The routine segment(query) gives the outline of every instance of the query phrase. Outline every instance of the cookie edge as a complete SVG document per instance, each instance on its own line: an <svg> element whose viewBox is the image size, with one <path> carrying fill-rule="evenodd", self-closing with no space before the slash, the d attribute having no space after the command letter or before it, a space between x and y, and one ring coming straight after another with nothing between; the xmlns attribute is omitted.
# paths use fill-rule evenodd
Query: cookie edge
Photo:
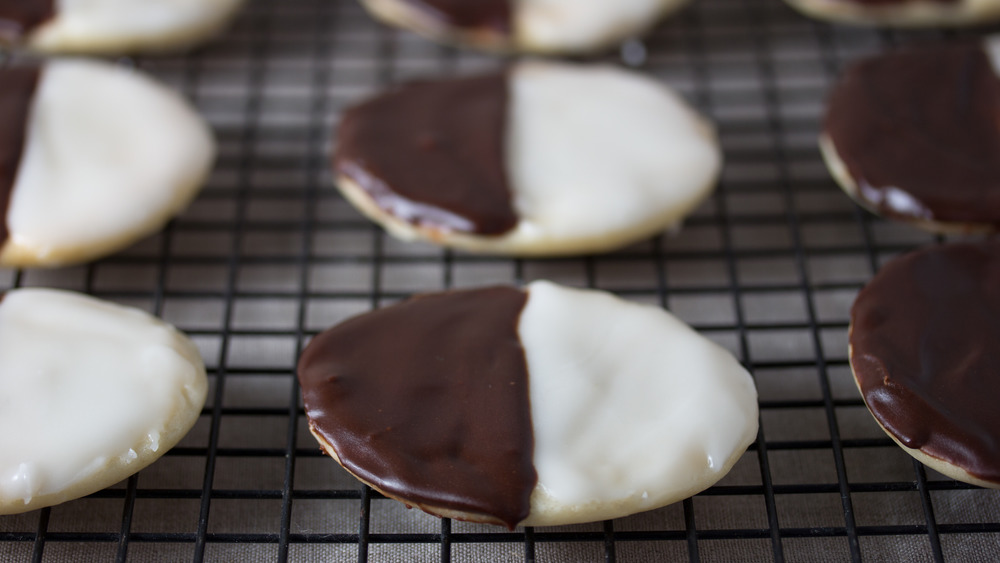
<svg viewBox="0 0 1000 563"><path fill-rule="evenodd" d="M119 483L154 463L177 445L190 431L198 420L207 399L208 381L205 364L197 347L188 336L169 323L144 311L76 292L58 289L38 288L47 291L54 291L80 297L106 305L110 305L131 313L140 313L159 327L167 330L173 339L171 347L195 369L192 387L181 387L182 401L178 403L176 413L165 421L164 428L160 435L159 446L156 452L145 451L133 462L123 463L120 457L110 457L107 465L93 475L65 489L52 493L35 495L27 504L15 499L8 504L0 504L0 516L19 514L76 500ZM23 288L15 291L30 290L35 288Z"/></svg>
<svg viewBox="0 0 1000 563"><path fill-rule="evenodd" d="M462 30L437 21L402 1L396 0L360 0L363 6L377 21L396 28L410 31L428 40L454 47L468 47L496 54L508 54L517 50L512 36L489 30Z"/></svg>
<svg viewBox="0 0 1000 563"><path fill-rule="evenodd" d="M211 127L186 97L150 75L138 70L126 70L114 64L96 62L91 64L106 66L102 71L130 73L132 79L145 81L188 114L191 137L186 142L205 144L206 150L197 166L190 166L187 180L173 187L169 204L158 209L146 223L123 231L96 244L43 249L19 241L16 233L12 231L0 247L0 266L16 268L51 268L69 266L91 262L123 250L160 231L173 219L189 207L199 194L213 171L218 154L218 143ZM58 64L60 60L75 60L56 58L41 65L43 72L49 64Z"/></svg>
<svg viewBox="0 0 1000 563"><path fill-rule="evenodd" d="M400 0L361 0L362 4L373 17L382 23L413 32L429 40L454 47L476 49L497 54L512 54L517 53L543 55L576 54L596 53L609 50L631 38L646 36L667 16L685 7L692 0L658 0L659 5L655 15L644 21L642 25L633 27L621 26L610 30L586 45L548 45L525 36L524 32L518 28L516 10L512 17L510 35L484 30L472 31L464 30L434 21Z"/></svg>
<svg viewBox="0 0 1000 563"><path fill-rule="evenodd" d="M854 352L850 340L854 330L854 323L853 318L848 329L848 361L851 371L853 380L869 413L885 434L906 453L927 467L952 479L969 484L990 489L1000 489L1000 482L995 483L977 478L961 467L926 453L919 449L910 448L905 445L891 432L887 429L873 412L868 404L864 399L864 394L854 366Z"/></svg>
<svg viewBox="0 0 1000 563"><path fill-rule="evenodd" d="M433 516L474 523L493 524L507 527L505 523L497 518L488 515L445 508L430 504L423 504L391 494L358 476L345 466L333 446L323 438L321 433L316 429L313 421L309 419L309 430L320 446L322 451L330 457L354 478L387 498L400 502L408 508L417 508L424 512Z"/></svg>
<svg viewBox="0 0 1000 563"><path fill-rule="evenodd" d="M859 206L871 213L884 219L909 225L934 234L949 235L962 235L989 234L997 231L999 227L986 223L962 223L930 220L900 215L891 216L883 214L869 202L861 197L857 183L850 174L846 165L840 157L833 141L825 131L819 139L819 149L824 162L829 173L843 191Z"/></svg>
<svg viewBox="0 0 1000 563"><path fill-rule="evenodd" d="M1000 20L1000 2L982 2L971 7L963 0L962 7L956 8L935 5L931 2L918 2L912 5L868 8L843 2L826 0L785 0L791 7L804 16L814 19L861 26L875 27L880 26L904 28L963 27L983 25Z"/></svg>
<svg viewBox="0 0 1000 563"><path fill-rule="evenodd" d="M58 15L29 34L25 43L28 49L42 54L91 55L159 54L176 54L191 50L207 42L227 28L246 0L225 0L229 3L204 18L198 26L176 28L155 34L137 33L114 35L88 34L68 37L59 32L59 24Z"/></svg>
<svg viewBox="0 0 1000 563"><path fill-rule="evenodd" d="M539 505L551 505L554 501L542 500L548 498L543 487L536 484L531 493L529 515L515 526L559 526L590 523L626 517L659 509L684 500L712 487L725 478L757 439L760 432L758 394L752 375L741 367L753 392L752 404L755 413L752 419L752 429L729 455L719 470L651 506L638 508L626 508L626 502L606 502L596 501L591 505L582 505L559 511L538 511ZM430 504L422 504L406 498L388 493L357 475L344 465L335 449L316 428L311 418L308 425L310 432L319 444L322 451L331 457L354 478L386 497L402 503L408 508L414 507L434 516L476 523L493 524L507 527L507 523L493 516L445 508ZM563 289L601 293L624 303L632 303L604 290L572 288L544 280L538 280L519 289L529 295L533 283L545 283ZM708 344L727 356L739 366L739 361L727 350L709 339L678 318L676 320ZM654 307L669 316L669 311Z"/></svg>

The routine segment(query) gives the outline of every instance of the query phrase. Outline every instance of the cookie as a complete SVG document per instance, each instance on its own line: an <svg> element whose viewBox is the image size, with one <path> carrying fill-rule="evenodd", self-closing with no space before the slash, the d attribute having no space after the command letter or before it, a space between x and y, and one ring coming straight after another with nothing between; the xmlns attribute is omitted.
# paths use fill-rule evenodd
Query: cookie
<svg viewBox="0 0 1000 563"><path fill-rule="evenodd" d="M1000 225L1000 128L1000 80L997 75L996 42L981 44L946 45L898 51L863 60L847 69L829 96L821 149L831 173L845 191L861 205L877 213L937 233L995 231Z"/></svg>
<svg viewBox="0 0 1000 563"><path fill-rule="evenodd" d="M620 0L613 2L597 0L486 0L475 2L460 0L361 0L371 14L385 23L413 31L435 41L494 51L515 51L553 54L590 52L610 47L632 37L646 33L663 17L685 5L688 0Z"/></svg>
<svg viewBox="0 0 1000 563"><path fill-rule="evenodd" d="M0 228L0 266L56 266L89 261L116 251L160 229L195 197L214 162L215 144L207 125L183 99L140 73L104 63L80 60L59 60L36 66L0 67L0 210L5 220Z"/></svg>
<svg viewBox="0 0 1000 563"><path fill-rule="evenodd" d="M1000 20L1000 0L785 0L794 8L808 16L820 19L852 24L903 27L938 27L975 25Z"/></svg>
<svg viewBox="0 0 1000 563"><path fill-rule="evenodd" d="M141 311L70 292L45 289L16 289L4 293L0 305L0 425L8 430L0 434L0 514L19 513L75 499L117 483L155 461L180 440L197 420L206 397L207 383L204 366L194 343L169 325Z"/></svg>
<svg viewBox="0 0 1000 563"><path fill-rule="evenodd" d="M407 83L348 109L339 123L333 165L338 187L348 200L394 235L405 240L419 239L480 253L526 256L565 255L606 251L633 243L675 226L713 190L721 164L721 155L713 127L667 87L648 77L609 66L592 66L545 62L518 62L503 72L488 75Z"/></svg>
<svg viewBox="0 0 1000 563"><path fill-rule="evenodd" d="M182 50L202 42L219 31L232 17L243 0L23 0L0 3L0 42L46 53L101 54L110 55L132 53Z"/></svg>
<svg viewBox="0 0 1000 563"><path fill-rule="evenodd" d="M850 363L858 386L871 413L888 435L912 456L938 472L961 481L986 487L1000 488L1000 412L996 407L996 398L1000 393L1000 245L996 243L935 245L897 258L886 264L857 297L851 313L850 344Z"/></svg>
<svg viewBox="0 0 1000 563"><path fill-rule="evenodd" d="M749 375L730 354L660 308L627 302L602 291L573 289L538 280L524 289L494 287L423 295L349 320L313 338L299 360L298 375L311 431L327 453L358 478L388 496L440 516L505 525L559 525L615 518L677 502L710 486L724 476L757 435L756 389Z"/></svg>

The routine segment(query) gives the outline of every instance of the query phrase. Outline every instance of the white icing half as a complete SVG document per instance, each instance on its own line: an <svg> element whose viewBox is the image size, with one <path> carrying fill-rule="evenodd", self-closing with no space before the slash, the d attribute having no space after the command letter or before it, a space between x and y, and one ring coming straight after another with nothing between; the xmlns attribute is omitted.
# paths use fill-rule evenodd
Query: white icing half
<svg viewBox="0 0 1000 563"><path fill-rule="evenodd" d="M713 126L689 107L679 95L652 78L615 67L531 61L511 66L505 147L508 178L519 222L512 231L501 236L480 236L413 225L379 208L370 195L343 174L336 182L344 196L366 215L384 226L390 233L405 240L419 239L476 252L525 256L550 256L608 251L651 236L668 228L675 228L713 189L723 162Z"/></svg>
<svg viewBox="0 0 1000 563"><path fill-rule="evenodd" d="M664 84L644 75L610 66L531 61L514 64L509 71L509 95L505 145L507 173L515 210L521 218L513 230L501 236L481 236L411 224L379 208L368 193L342 174L337 185L348 200L394 235L406 240L421 239L474 252L528 256L565 255L609 251L677 226L713 189L723 161L713 126Z"/></svg>
<svg viewBox="0 0 1000 563"><path fill-rule="evenodd" d="M204 366L193 344L176 330L146 313L69 292L43 289L10 290L0 303L0 428L6 429L0 434L0 514L17 513L79 497L113 484L151 463L179 440L196 419L204 403L207 387Z"/></svg>
<svg viewBox="0 0 1000 563"><path fill-rule="evenodd" d="M528 287L529 297L517 327L528 363L531 412L535 443L534 464L539 476L527 525L547 525L601 520L659 507L682 499L708 487L724 476L757 435L758 413L755 387L749 375L727 351L696 333L690 327L659 308L630 303L603 292L567 288L539 280Z"/></svg>
<svg viewBox="0 0 1000 563"><path fill-rule="evenodd" d="M118 53L142 50L158 50L185 47L213 33L226 23L240 5L243 0L56 0L56 16L33 33L28 42L35 49L54 52Z"/></svg>
<svg viewBox="0 0 1000 563"><path fill-rule="evenodd" d="M9 265L54 265L88 260L121 248L159 229L194 198L214 160L215 144L205 123L181 97L138 72L103 63L80 60L61 60L47 63L43 68L27 126L27 138L7 215L10 237L4 247L0 262Z"/></svg>
<svg viewBox="0 0 1000 563"><path fill-rule="evenodd" d="M515 0L514 25L515 44L522 49L546 52L571 52L591 50L612 44L641 33L654 26L662 15L685 4L687 0Z"/></svg>
<svg viewBox="0 0 1000 563"><path fill-rule="evenodd" d="M712 189L722 163L713 128L686 105L680 97L656 81L645 76L609 66L588 66L528 61L513 68L511 75L507 148L509 177L520 222L514 231L502 238L513 247L540 248L560 252L567 249L599 250L624 238L644 237L681 221Z"/></svg>

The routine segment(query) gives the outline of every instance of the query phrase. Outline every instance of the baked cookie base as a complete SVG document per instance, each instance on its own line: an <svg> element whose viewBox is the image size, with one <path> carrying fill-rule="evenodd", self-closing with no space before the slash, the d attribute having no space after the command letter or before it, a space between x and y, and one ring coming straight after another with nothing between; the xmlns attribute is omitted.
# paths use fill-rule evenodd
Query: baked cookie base
<svg viewBox="0 0 1000 563"><path fill-rule="evenodd" d="M153 79L115 65L77 59L54 59L44 64L28 121L27 140L10 198L6 220L9 233L0 250L0 265L14 267L53 267L87 262L115 252L157 231L192 202L210 173L217 149L212 131L185 99ZM70 94L75 88L90 88L83 96ZM77 220L82 216L102 220L97 224ZM116 154L129 154L128 160L116 161Z"/></svg>
<svg viewBox="0 0 1000 563"><path fill-rule="evenodd" d="M505 525L502 521L488 515L455 510L428 504L417 503L410 499L405 499L387 492L370 483L364 483L386 497L402 503L409 508L417 508L429 514L439 517L475 523ZM360 481L364 481L348 469L341 461L335 449L323 439L321 434L315 429L313 424L310 420L309 430L320 445L323 451L341 466L346 471Z"/></svg>
<svg viewBox="0 0 1000 563"><path fill-rule="evenodd" d="M690 210L672 209L664 211L661 215L632 225L626 230L604 233L590 237L560 240L535 241L513 234L496 237L480 236L448 231L409 223L380 209L374 201L356 182L342 175L335 180L340 193L366 217L383 227L390 235L407 242L426 241L437 245L474 253L516 257L549 257L594 254L608 252L653 236L660 232L679 230L683 220ZM703 190L706 194L714 185L714 181Z"/></svg>
<svg viewBox="0 0 1000 563"><path fill-rule="evenodd" d="M461 30L445 25L403 1L399 0L361 0L362 5L379 21L392 26L409 30L429 40L457 47L464 46L495 53L504 53L514 51L515 47L511 38L498 32L486 29L482 30Z"/></svg>
<svg viewBox="0 0 1000 563"><path fill-rule="evenodd" d="M645 18L638 24L610 26L598 33L575 37L571 40L561 37L549 38L530 30L528 25L522 24L515 1L511 35L507 35L491 30L467 30L457 29L437 21L402 0L360 0L375 18L387 24L412 31L432 41L458 47L468 47L493 53L512 53L516 52L548 55L597 52L611 48L631 37L645 35L663 18L686 5L691 0L660 0L655 16Z"/></svg>
<svg viewBox="0 0 1000 563"><path fill-rule="evenodd" d="M9 238L0 250L0 266L22 268L52 268L87 263L118 252L127 248L139 241L160 231L175 216L185 210L196 197L208 176L211 170L196 171L188 182L177 188L174 199L166 206L159 210L158 216L135 229L119 233L97 243L46 249L42 251L36 247L15 237Z"/></svg>
<svg viewBox="0 0 1000 563"><path fill-rule="evenodd" d="M1000 484L980 479L970 474L965 470L948 462L925 453L921 450L907 447L901 442L888 430L882 424L875 416L872 417L886 435L890 438L904 451L919 462L933 470L955 480L985 488L1000 489ZM848 346L849 363L851 367L852 377L859 392L863 394L861 387L853 368L853 347ZM853 329L853 323L849 328L848 339Z"/></svg>
<svg viewBox="0 0 1000 563"><path fill-rule="evenodd" d="M882 212L860 196L858 186L848 171L846 166L837 152L833 142L825 133L820 139L819 143L820 151L827 168L837 183L846 194L861 207L876 215L882 215ZM915 227L935 234L954 235L988 234L996 231L997 227L991 224L977 223L959 223L929 220L915 217L907 217L896 215L887 218L907 223Z"/></svg>
<svg viewBox="0 0 1000 563"><path fill-rule="evenodd" d="M885 6L864 6L841 0L785 0L795 9L805 15L812 18L856 25L873 26L887 26L905 28L936 27L957 27L984 24L1000 20L1000 0L963 0L956 6L929 1L915 2Z"/></svg>
<svg viewBox="0 0 1000 563"><path fill-rule="evenodd" d="M52 339L41 345L50 349L59 349L59 338L74 336L77 341L95 340L110 332L113 340L117 331L133 331L149 339L144 353L172 363L160 363L154 370L169 365L173 375L171 394L169 407L162 413L165 417L146 421L154 426L131 427L129 415L113 412L108 415L111 422L126 427L126 433L139 436L138 440L111 438L115 449L102 450L99 456L62 485L65 475L52 476L52 460L46 457L22 460L20 473L25 482L13 486L14 496L4 495L12 490L0 487L0 515L18 514L80 498L120 482L156 461L179 442L197 422L207 395L208 383L203 361L195 343L172 326L142 311L67 291L36 288L23 288L10 291L0 306L12 308L15 299L19 300L13 319L30 322L33 335L40 332ZM56 382L65 382L78 377L91 377L96 380L87 385L109 393L109 382L100 380L100 372L89 371L96 363L91 357L71 369L80 371L34 374L42 383L24 387L14 386L14 391L32 390ZM79 423L85 427L108 428L108 420L98 424L90 422L96 415L89 403L77 401L72 414L86 417ZM59 420L60 413L46 422L65 435L64 425L75 420ZM80 332L81 318L94 321L97 330L92 335ZM63 457L62 465L75 469L79 466L75 460L67 465L66 459L78 460L57 445L53 444ZM30 402L39 399L35 394L16 398ZM145 372L138 381L148 384L152 376ZM33 410L51 410L51 405L38 405ZM26 345L28 355L40 353ZM6 331L16 330L16 326L5 326ZM30 433L34 428L24 428L23 432ZM9 487L12 483L8 481L1 484ZM132 377L139 374L123 372Z"/></svg>
<svg viewBox="0 0 1000 563"><path fill-rule="evenodd" d="M158 29L129 29L125 25L112 30L91 29L68 18L57 16L30 34L26 43L30 50L48 54L109 55L138 53L159 54L170 54L189 50L209 39L225 28L245 0L203 0L203 9L199 18L191 18L185 25L164 24Z"/></svg>

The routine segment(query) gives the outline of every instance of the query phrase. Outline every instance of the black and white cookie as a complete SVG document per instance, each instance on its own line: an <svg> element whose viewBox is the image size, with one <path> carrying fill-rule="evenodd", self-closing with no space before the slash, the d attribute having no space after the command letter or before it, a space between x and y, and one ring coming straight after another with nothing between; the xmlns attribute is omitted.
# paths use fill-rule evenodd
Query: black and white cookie
<svg viewBox="0 0 1000 563"><path fill-rule="evenodd" d="M0 42L48 53L105 54L120 54L157 51L172 51L189 47L201 42L214 34L228 22L241 4L243 0L0 0Z"/></svg>
<svg viewBox="0 0 1000 563"><path fill-rule="evenodd" d="M572 289L539 280L522 289L498 287L422 295L384 309L355 317L317 336L302 354L297 371L311 430L327 452L354 475L386 495L436 515L506 525L556 525L609 519L663 506L693 495L722 478L755 438L758 425L756 391L749 374L724 350L660 308L630 303L601 291Z"/></svg>
<svg viewBox="0 0 1000 563"><path fill-rule="evenodd" d="M890 437L919 461L954 479L985 487L1000 488L1000 411L995 402L1000 393L1000 289L1000 243L937 245L899 257L886 264L859 294L851 311L850 362L857 384L871 413Z"/></svg>
<svg viewBox="0 0 1000 563"><path fill-rule="evenodd" d="M605 251L647 238L682 221L713 189L722 161L713 127L667 87L648 77L609 66L590 66L545 62L520 62L499 73L463 78L415 82L398 87L347 110L339 125L334 161L336 181L343 194L364 213L401 239L420 239L476 252L528 256L578 254Z"/></svg>
<svg viewBox="0 0 1000 563"><path fill-rule="evenodd" d="M181 97L140 73L104 63L79 60L55 60L40 66L11 66L0 68L0 212L0 266L55 266L88 261L118 250L159 229L195 197L214 162L215 142L205 122Z"/></svg>
<svg viewBox="0 0 1000 563"><path fill-rule="evenodd" d="M184 436L198 418L206 397L207 381L200 354L189 339L165 323L141 311L116 305L75 293L43 289L19 289L6 292L0 300L0 429L0 514L19 513L75 499L117 483L158 459Z"/></svg>
<svg viewBox="0 0 1000 563"><path fill-rule="evenodd" d="M575 53L599 50L647 32L663 17L686 4L686 0L500 0L361 0L371 13L384 22L416 32L433 40L494 51L516 51L542 53Z"/></svg>
<svg viewBox="0 0 1000 563"><path fill-rule="evenodd" d="M863 25L877 25L901 27L927 27L975 25L1000 20L1000 0L787 0L789 4L806 15L820 19Z"/></svg>
<svg viewBox="0 0 1000 563"><path fill-rule="evenodd" d="M947 45L901 50L863 60L848 68L830 94L821 145L822 153L834 178L853 199L872 211L937 233L994 231L1000 228L1000 113L1000 46L995 39L982 43Z"/></svg>

